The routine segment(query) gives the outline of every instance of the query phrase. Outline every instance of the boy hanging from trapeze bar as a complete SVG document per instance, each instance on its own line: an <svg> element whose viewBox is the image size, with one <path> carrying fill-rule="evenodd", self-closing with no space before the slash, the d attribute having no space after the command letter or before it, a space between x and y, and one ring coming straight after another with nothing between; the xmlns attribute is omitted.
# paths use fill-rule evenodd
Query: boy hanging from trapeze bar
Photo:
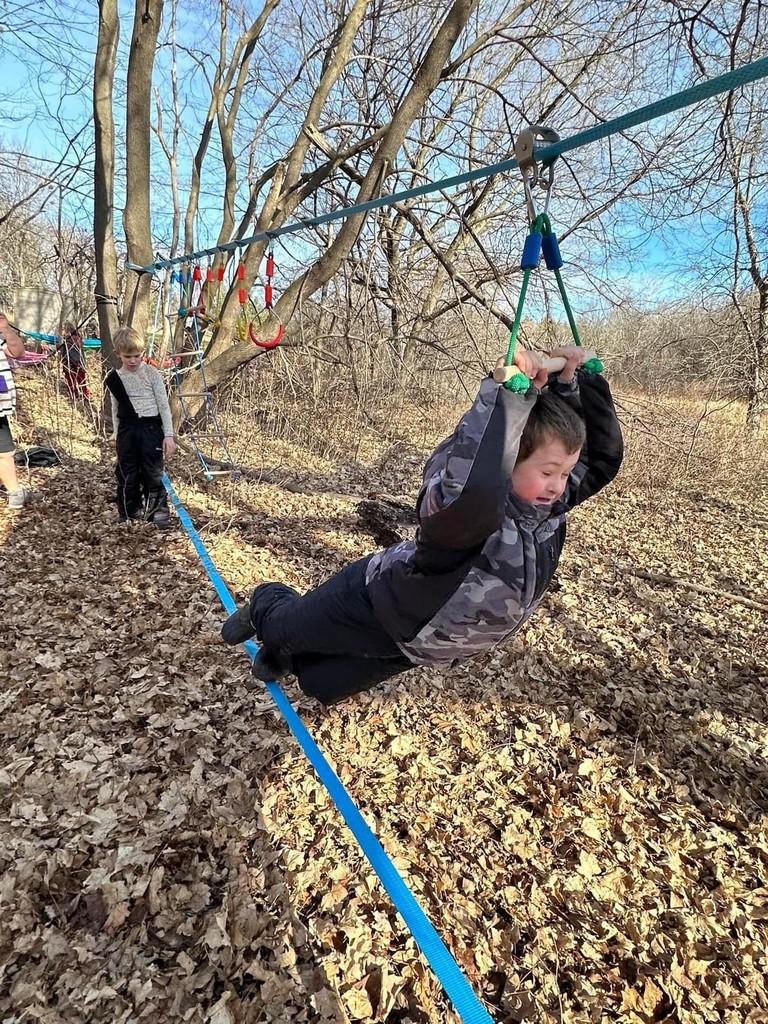
<svg viewBox="0 0 768 1024"><path fill-rule="evenodd" d="M583 349L560 272L563 263L548 214L554 159L544 162L541 176L534 160L535 136L556 143L556 133L535 125L519 135L514 152L523 177L530 226L521 261L523 278L507 355L483 383L473 405L427 461L417 503L418 525L416 536L352 563L305 596L280 583L265 583L222 625L223 640L232 645L257 637L262 646L251 671L266 682L294 672L303 691L328 705L417 666L455 665L517 634L540 604L556 570L566 536L566 519L571 510L600 491L617 475L624 454L621 430L601 362ZM576 344L553 349L549 359L516 346L529 279L543 256L547 269L553 270ZM531 190L538 182L548 193L543 213L537 211Z"/></svg>
<svg viewBox="0 0 768 1024"><path fill-rule="evenodd" d="M590 354L574 345L552 350L563 365L559 373L549 374L538 353L517 349L513 365L533 383L526 393L508 389L503 366L483 382L473 406L427 461L418 502L419 525L416 537L354 562L304 596L281 583L265 583L223 624L222 637L232 645L257 637L261 645L252 673L264 681L295 673L304 692L329 705L416 666L452 666L498 644L518 632L540 604L556 570L565 539L567 514L595 494L615 477L623 457L622 435L608 384L602 376L581 369Z"/></svg>

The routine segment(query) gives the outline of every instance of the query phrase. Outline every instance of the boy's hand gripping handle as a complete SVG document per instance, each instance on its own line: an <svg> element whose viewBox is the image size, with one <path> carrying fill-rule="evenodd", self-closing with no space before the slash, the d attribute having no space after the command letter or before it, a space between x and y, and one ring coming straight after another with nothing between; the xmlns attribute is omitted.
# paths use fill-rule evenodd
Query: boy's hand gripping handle
<svg viewBox="0 0 768 1024"><path fill-rule="evenodd" d="M546 356L542 354L540 365L540 369L544 369L549 373L556 373L562 371L566 364L567 360L562 356ZM493 379L498 383L504 383L521 372L520 368L515 365L508 366L504 365L499 366L497 365L493 372ZM584 363L597 358L594 351L584 349Z"/></svg>

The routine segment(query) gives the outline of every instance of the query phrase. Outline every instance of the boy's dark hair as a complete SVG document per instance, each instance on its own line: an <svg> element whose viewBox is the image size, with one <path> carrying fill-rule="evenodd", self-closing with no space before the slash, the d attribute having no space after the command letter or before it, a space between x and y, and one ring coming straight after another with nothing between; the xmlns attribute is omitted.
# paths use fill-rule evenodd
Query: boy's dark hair
<svg viewBox="0 0 768 1024"><path fill-rule="evenodd" d="M586 432L584 422L577 412L565 401L549 390L545 390L539 395L522 433L517 463L527 458L540 446L551 440L559 440L570 455L583 446L586 440Z"/></svg>

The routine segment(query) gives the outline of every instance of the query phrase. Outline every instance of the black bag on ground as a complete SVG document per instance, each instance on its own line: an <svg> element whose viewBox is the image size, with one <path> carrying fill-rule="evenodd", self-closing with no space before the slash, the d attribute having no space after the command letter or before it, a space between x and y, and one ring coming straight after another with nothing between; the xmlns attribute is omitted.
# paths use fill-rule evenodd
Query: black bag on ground
<svg viewBox="0 0 768 1024"><path fill-rule="evenodd" d="M39 446L33 446L27 449L17 449L14 454L14 461L16 465L23 467L35 467L46 468L61 465L61 459L55 450Z"/></svg>

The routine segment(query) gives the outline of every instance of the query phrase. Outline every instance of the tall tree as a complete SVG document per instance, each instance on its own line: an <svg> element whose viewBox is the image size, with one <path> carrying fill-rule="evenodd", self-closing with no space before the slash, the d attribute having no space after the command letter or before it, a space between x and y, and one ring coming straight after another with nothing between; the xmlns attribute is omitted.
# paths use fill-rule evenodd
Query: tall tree
<svg viewBox="0 0 768 1024"><path fill-rule="evenodd" d="M747 404L747 427L755 434L759 431L764 410L768 400L768 256L764 242L768 235L766 192L768 173L765 167L764 124L768 108L758 103L755 96L749 108L747 131L743 134L744 120L737 126L733 108L725 107L721 126L724 148L724 163L732 184L733 261L729 297L746 345L746 365L743 372Z"/></svg>
<svg viewBox="0 0 768 1024"><path fill-rule="evenodd" d="M733 314L731 322L739 325L745 354L744 364L739 370L747 405L746 422L751 432L758 432L768 397L768 220L768 150L765 137L765 123L768 116L768 85L764 80L721 96L717 102L719 116L703 138L713 140L700 159L695 158L696 184L690 188L687 204L705 223L714 242L703 260L699 252L695 257L709 267L712 293L709 303L716 308L725 289ZM669 0L685 30L685 46L699 75L706 78L740 66L765 53L768 46L768 24L764 4L745 0L716 0L701 7L683 0Z"/></svg>
<svg viewBox="0 0 768 1024"><path fill-rule="evenodd" d="M163 8L163 0L136 0L126 82L126 195L123 216L128 262L144 267L153 261L150 207L151 121L152 79ZM126 278L125 315L142 336L146 331L149 315L150 291L150 278L146 275L131 275Z"/></svg>
<svg viewBox="0 0 768 1024"><path fill-rule="evenodd" d="M117 257L115 242L114 205L115 154L115 130L113 110L113 95L120 26L116 0L99 0L98 38L95 58L93 92L94 142L94 212L93 216L96 271L96 302L104 357L108 359L112 353L112 337L118 325L117 303L118 298Z"/></svg>
<svg viewBox="0 0 768 1024"><path fill-rule="evenodd" d="M301 174L311 143L311 129L322 115L329 96L351 56L354 42L368 4L363 0L354 0L347 17L339 24L333 47L326 52L321 77L314 91L302 124L286 157L273 171L271 185L256 221L256 230L268 231L280 227L297 208L312 195L337 167L342 154L334 154L311 174ZM456 0L436 27L433 37L414 69L391 121L365 143L372 149L368 165L356 189L355 202L363 203L378 195L409 129L438 85L453 48L477 5L478 0ZM303 300L314 294L333 277L349 254L363 225L363 214L344 219L336 236L310 268L288 285L275 306L275 316L287 321L294 316ZM225 382L238 367L254 358L258 351L248 342L232 346L231 340L238 311L236 291L233 287L224 303L219 327L206 373L209 385L215 387ZM252 280L265 251L264 244L252 246L245 258L246 280ZM267 324L266 331L274 330L274 325Z"/></svg>
<svg viewBox="0 0 768 1024"><path fill-rule="evenodd" d="M172 240L176 238L187 187L183 234L187 250L207 244L199 229L202 224L223 248L217 260L231 262L236 239L347 205L510 156L514 133L524 124L552 119L567 134L686 84L700 73L690 57L692 26L704 25L708 9L689 10L684 0L614 0L596 9L591 0L566 0L555 9L541 0L455 1L449 9L351 0L329 7L318 0L267 0L255 6L216 0L217 23L179 17L177 52L191 58L183 92L160 88L156 134L176 174ZM320 291L341 337L350 340L362 307L373 312L401 363L416 338L437 350L445 322L468 334L467 302L486 311L491 326L508 323L515 290L505 286L516 271L524 218L518 180L473 182L453 193L407 203L367 219L358 217L307 232L295 243L302 253L284 283L274 314L287 324ZM705 131L705 114L656 124L563 160L557 187L560 238L574 232L574 249L580 253L577 275L584 290L621 297L611 270L630 257L638 232L660 230L664 221L702 197L688 154ZM128 71L125 226L130 262L147 265L153 262L151 238L149 95L162 3L137 4ZM246 279L231 282L208 353L207 382L218 388L260 351L237 340L238 288L255 282L267 246L261 243L241 253ZM142 330L147 322L149 277L127 276L124 313ZM738 31L746 0L716 0ZM172 99L173 137L165 145L160 114L169 95ZM658 76L658 39L668 42L667 76ZM605 214L614 208L631 230L613 232ZM208 82L207 111L196 124L201 82ZM178 158L186 145L192 155L189 183ZM749 59L742 46L731 63ZM531 288L543 308L548 296ZM211 222L211 195L220 214ZM275 321L261 325L266 334L275 330Z"/></svg>

